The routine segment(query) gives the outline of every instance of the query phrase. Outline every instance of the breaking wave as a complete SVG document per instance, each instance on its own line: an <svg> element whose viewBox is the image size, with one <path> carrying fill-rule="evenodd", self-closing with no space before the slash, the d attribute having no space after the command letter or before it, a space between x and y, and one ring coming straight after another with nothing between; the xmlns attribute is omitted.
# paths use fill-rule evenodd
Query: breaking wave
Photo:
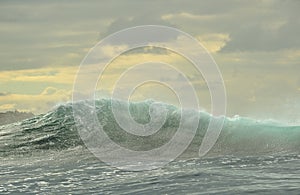
<svg viewBox="0 0 300 195"><path fill-rule="evenodd" d="M39 115L21 122L0 126L0 156L3 157L13 155L24 155L47 150L60 151L72 148L81 147L85 147L78 133L74 118L73 119L72 103L68 103L57 107L48 113ZM222 131L215 145L206 156L225 155L244 155L249 156L254 155L299 153L300 149L300 126L294 126L282 125L277 122L268 121L264 122L242 117L237 117L233 118L226 118L224 124ZM112 141L124 147L134 150L148 150L159 147L172 138L178 128L180 121L181 113L180 109L172 105L161 103L167 111L166 119L164 123L158 131L148 136L140 136L131 134L123 130L115 120L112 110L112 101L124 106L125 102L120 100L100 99L95 102L96 110L99 122L103 125L103 128ZM202 140L205 134L210 120L212 116L205 112L196 111L192 113L199 115L199 123L196 135L187 149L181 156L191 158L197 157L199 148ZM149 109L154 100L148 100L140 102L131 102L129 106L132 117L135 121L141 124L147 124L151 120ZM87 104L91 105L91 101L81 101L75 103L78 108Z"/></svg>

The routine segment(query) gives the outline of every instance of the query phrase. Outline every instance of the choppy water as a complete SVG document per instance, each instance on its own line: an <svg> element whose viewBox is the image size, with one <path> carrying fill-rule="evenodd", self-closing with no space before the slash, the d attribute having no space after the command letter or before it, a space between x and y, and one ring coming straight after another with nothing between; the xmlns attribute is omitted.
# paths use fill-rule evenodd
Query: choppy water
<svg viewBox="0 0 300 195"><path fill-rule="evenodd" d="M163 167L149 171L124 171L101 162L88 151L78 135L72 112L71 103L59 107L48 113L21 122L0 127L0 156L1 160L0 169L0 194L21 194L25 193L40 194L121 194L125 193L166 194L212 194L216 193L225 194L250 193L273 194L300 194L300 126L286 126L272 122L261 122L244 118L226 119L222 132L214 148L203 158L198 157L198 150L210 117L207 113L199 112L201 116L197 133L188 149L177 159ZM160 146L172 136L178 125L178 111L176 107L167 105L168 114L167 119L160 132L147 139L134 136L122 132L114 120L110 108L110 101L103 99L96 103L98 119L106 122L104 128L113 141L123 146L136 150L146 150ZM145 123L149 121L149 108L151 101L132 104L132 115L138 122Z"/></svg>

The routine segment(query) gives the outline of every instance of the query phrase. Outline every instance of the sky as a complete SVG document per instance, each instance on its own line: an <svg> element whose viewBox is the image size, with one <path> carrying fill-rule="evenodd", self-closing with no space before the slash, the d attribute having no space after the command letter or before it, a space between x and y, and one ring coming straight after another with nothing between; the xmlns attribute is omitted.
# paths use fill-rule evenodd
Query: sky
<svg viewBox="0 0 300 195"><path fill-rule="evenodd" d="M149 1L142 0L104 1L20 1L9 1L1 0L0 7L0 111L14 110L29 111L38 114L47 112L56 106L72 100L73 86L79 66L82 61L92 47L104 38L123 29L140 25L163 25L179 29L193 36L208 50L218 65L224 80L227 96L227 116L238 115L262 119L273 119L284 120L292 123L300 122L300 38L300 1L294 0L256 0L250 1L228 0L221 1L217 0L204 1L200 0L162 1L157 0ZM184 69L189 76L193 77L193 71L184 58L173 52L161 49L145 48L136 51L132 51L120 56L111 63L99 86L99 96L108 94L113 82L129 67L143 60L152 59L173 64ZM174 98L171 91L162 86L149 83L135 91L132 99L158 98L163 101ZM209 110L210 106L208 90L200 75L198 80L194 81L203 108ZM109 56L114 54L122 44L117 47L106 47L104 52Z"/></svg>

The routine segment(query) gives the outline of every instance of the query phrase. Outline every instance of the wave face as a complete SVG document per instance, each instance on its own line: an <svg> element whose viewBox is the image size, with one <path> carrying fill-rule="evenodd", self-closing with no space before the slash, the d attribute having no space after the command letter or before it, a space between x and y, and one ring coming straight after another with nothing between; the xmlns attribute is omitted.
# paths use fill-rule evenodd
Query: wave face
<svg viewBox="0 0 300 195"><path fill-rule="evenodd" d="M3 157L13 155L18 155L31 154L48 150L59 151L85 145L78 134L77 127L73 118L72 103L60 106L45 114L39 115L21 122L8 125L0 126L0 156ZM207 155L209 156L222 155L247 155L278 154L299 153L300 149L300 126L286 126L271 122L261 122L246 118L226 118L224 124L221 134L215 145ZM147 136L139 136L131 134L123 130L113 117L111 100L123 107L127 103L119 100L103 99L95 101L96 110L99 122L103 124L103 128L112 141L124 147L134 150L148 150L159 147L170 140L178 128L180 122L181 112L176 106L160 103L166 110L167 113L165 122L158 131L151 135ZM196 111L192 113L200 117L196 135L187 149L182 155L183 157L193 158L198 156L198 151L211 117L208 113ZM135 121L141 124L148 124L151 118L149 112L150 106L154 101L149 100L130 104L130 112ZM82 101L76 103L77 108L84 107L93 103L90 101ZM160 112L157 112L158 117Z"/></svg>

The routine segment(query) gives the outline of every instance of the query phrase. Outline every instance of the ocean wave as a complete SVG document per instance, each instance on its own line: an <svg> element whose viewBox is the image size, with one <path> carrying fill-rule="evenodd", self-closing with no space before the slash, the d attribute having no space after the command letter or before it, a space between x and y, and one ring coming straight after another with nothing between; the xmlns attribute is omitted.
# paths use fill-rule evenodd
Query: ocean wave
<svg viewBox="0 0 300 195"><path fill-rule="evenodd" d="M123 147L133 150L140 151L149 150L160 147L170 140L178 129L180 121L181 112L185 112L175 106L148 100L140 102L132 102L128 105L128 103L120 100L100 99L95 102L95 106L98 119L104 130L111 140ZM78 125L76 125L73 115L73 103L69 103L59 106L47 113L36 116L18 123L0 126L0 153L1 157L12 155L16 155L33 154L40 151L51 150L56 150L60 151L85 145L78 134ZM234 118L225 118L223 129L215 145L207 155L209 156L220 155L252 155L275 154L299 153L300 149L300 127L283 125L277 122L269 121L264 122L242 117L236 117ZM116 105L123 106L129 106L132 118L139 124L146 124L150 122L153 117L161 118L161 112L155 112L155 116L151 116L149 110L154 102L165 108L166 117L162 125L157 132L147 136L134 135L122 129L116 120L112 111L112 100ZM197 158L200 145L212 116L206 112L192 111L193 115L198 115L199 122L196 134L187 149L181 156L187 158ZM94 102L88 101L75 102L77 108L83 107L87 105L93 106ZM99 143L100 146L105 143Z"/></svg>

